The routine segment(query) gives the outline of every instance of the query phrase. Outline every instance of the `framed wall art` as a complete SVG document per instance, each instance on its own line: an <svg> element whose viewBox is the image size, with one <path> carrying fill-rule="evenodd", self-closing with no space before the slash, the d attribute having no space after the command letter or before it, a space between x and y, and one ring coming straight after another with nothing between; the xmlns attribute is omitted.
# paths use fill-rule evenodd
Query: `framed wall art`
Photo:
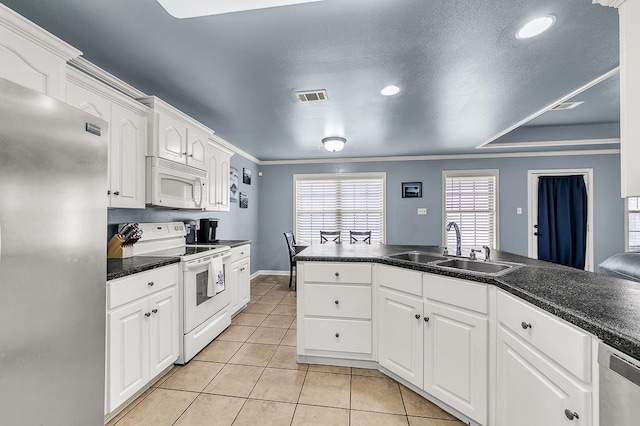
<svg viewBox="0 0 640 426"><path fill-rule="evenodd" d="M402 198L418 198L422 197L422 182L402 182Z"/></svg>

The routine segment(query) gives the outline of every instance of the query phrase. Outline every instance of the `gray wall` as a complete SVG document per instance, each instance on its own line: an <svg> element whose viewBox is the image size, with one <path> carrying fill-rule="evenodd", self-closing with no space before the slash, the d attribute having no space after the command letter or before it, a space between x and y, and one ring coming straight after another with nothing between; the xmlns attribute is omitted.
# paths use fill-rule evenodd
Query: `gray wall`
<svg viewBox="0 0 640 426"><path fill-rule="evenodd" d="M238 155L234 155L231 159L231 166L237 168L239 173L239 192L247 193L249 197L249 209L240 209L238 203L232 203L229 212L208 212L185 210L176 210L157 208L135 209L108 209L109 239L116 231L116 225L120 223L133 222L157 222L193 220L203 218L214 217L220 219L216 236L220 239L247 239L252 241L251 251L252 255L251 269L252 273L258 270L257 253L258 229L259 225L258 220L260 181L256 164ZM252 172L252 184L248 185L242 183L242 174L243 168L249 168Z"/></svg>
<svg viewBox="0 0 640 426"><path fill-rule="evenodd" d="M620 155L597 155L589 156L535 157L425 161L284 165L261 166L259 202L260 208L257 251L251 262L261 270L289 270L283 232L293 228L293 173L387 172L387 191L386 242L392 244L441 245L442 213L442 171L460 169L499 169L499 233L500 249L527 256L528 198L527 170L535 169L594 168L594 260L596 265L615 253L624 251L624 208L620 193ZM400 190L402 181L423 181L423 199L402 199ZM427 216L417 216L417 207L425 207L429 210ZM523 207L523 215L516 215L516 207Z"/></svg>

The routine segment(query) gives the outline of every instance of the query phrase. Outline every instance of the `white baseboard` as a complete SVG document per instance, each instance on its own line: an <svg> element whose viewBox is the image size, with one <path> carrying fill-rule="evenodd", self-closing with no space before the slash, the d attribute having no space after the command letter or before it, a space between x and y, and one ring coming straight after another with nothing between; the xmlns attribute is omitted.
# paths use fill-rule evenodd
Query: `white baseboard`
<svg viewBox="0 0 640 426"><path fill-rule="evenodd" d="M258 276L265 275L271 275L286 276L290 275L288 270L281 271L283 270L259 270L251 275L251 279L252 279ZM294 274L295 276L295 271Z"/></svg>

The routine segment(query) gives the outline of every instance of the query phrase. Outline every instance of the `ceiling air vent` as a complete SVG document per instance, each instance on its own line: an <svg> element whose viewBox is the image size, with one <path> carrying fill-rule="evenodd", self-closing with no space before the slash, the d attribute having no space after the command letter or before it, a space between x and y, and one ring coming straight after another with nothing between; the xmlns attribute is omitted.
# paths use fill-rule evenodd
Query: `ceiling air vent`
<svg viewBox="0 0 640 426"><path fill-rule="evenodd" d="M568 110L575 108L580 105L584 103L584 101L579 101L581 102L567 102L561 103L553 107L551 110L557 111Z"/></svg>
<svg viewBox="0 0 640 426"><path fill-rule="evenodd" d="M327 94L326 90L322 89L320 90L307 91L299 92L295 92L297 100L301 103L310 103L323 102L328 100Z"/></svg>

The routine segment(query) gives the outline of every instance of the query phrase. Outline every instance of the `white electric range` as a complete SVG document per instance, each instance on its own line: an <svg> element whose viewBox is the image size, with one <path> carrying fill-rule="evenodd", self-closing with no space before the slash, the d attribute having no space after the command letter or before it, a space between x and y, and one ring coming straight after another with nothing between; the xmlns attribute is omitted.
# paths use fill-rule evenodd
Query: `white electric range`
<svg viewBox="0 0 640 426"><path fill-rule="evenodd" d="M135 256L178 256L181 260L180 264L182 272L179 283L180 329L180 355L177 364L185 364L231 324L231 315L229 307L231 297L224 284L224 276L225 262L231 257L231 247L222 245L185 245L186 225L181 222L168 222L166 223L140 223L139 227L143 232L141 238L133 247Z"/></svg>

